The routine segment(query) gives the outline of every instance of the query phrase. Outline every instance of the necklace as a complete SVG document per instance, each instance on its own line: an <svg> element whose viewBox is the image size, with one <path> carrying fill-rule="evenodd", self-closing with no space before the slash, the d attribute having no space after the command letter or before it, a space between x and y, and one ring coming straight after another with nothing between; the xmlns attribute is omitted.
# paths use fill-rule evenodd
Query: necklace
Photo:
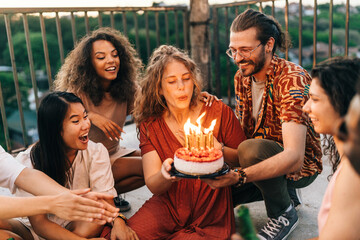
<svg viewBox="0 0 360 240"><path fill-rule="evenodd" d="M175 133L175 135L176 135L180 136L184 134L184 131L182 126L180 126L177 122L172 125L174 125L173 129Z"/></svg>
<svg viewBox="0 0 360 240"><path fill-rule="evenodd" d="M172 121L169 119L165 119L165 121L169 128L173 133L175 136L180 137L185 134L184 133L183 126L182 126L176 121Z"/></svg>

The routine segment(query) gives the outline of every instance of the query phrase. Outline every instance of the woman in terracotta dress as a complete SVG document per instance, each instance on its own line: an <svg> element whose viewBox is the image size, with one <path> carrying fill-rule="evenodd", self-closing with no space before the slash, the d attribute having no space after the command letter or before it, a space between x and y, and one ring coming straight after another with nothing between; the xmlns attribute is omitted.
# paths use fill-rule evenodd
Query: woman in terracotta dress
<svg viewBox="0 0 360 240"><path fill-rule="evenodd" d="M140 83L142 90L135 102L134 116L139 132L145 182L150 191L154 194L128 222L129 226L134 229L140 239L229 239L234 230L234 221L232 200L230 187L213 190L204 182L199 179L181 179L169 175L175 151L184 146L184 137L183 126L189 117L194 125L196 120L203 112L206 112L201 124L208 129L213 119L217 120L214 130L214 147L223 150L225 161L231 166L237 163L237 156L236 149L240 142L244 140L245 136L231 108L219 101L214 101L211 107L200 101L201 81L199 69L187 54L172 46L163 45L156 49L150 59L144 78ZM238 174L231 170L228 174Z"/></svg>

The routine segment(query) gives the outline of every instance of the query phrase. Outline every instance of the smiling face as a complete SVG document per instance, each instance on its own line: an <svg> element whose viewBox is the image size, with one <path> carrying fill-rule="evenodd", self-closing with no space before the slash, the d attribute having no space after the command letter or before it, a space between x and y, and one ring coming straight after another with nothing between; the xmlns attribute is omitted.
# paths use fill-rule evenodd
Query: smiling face
<svg viewBox="0 0 360 240"><path fill-rule="evenodd" d="M244 58L237 53L234 57L234 61L241 71L241 74L245 77L257 74L264 68L266 62L265 53L265 46L261 45L257 47L261 42L257 38L257 32L255 27L243 31L237 32L230 32L230 41L229 48L233 50L242 51L248 52L254 50L249 58Z"/></svg>
<svg viewBox="0 0 360 240"><path fill-rule="evenodd" d="M81 103L70 103L65 117L63 122L61 134L64 143L67 148L67 156L75 155L78 150L85 150L87 147L89 139L88 136L91 124L86 111L84 107Z"/></svg>
<svg viewBox="0 0 360 240"><path fill-rule="evenodd" d="M101 78L103 86L107 89L112 80L116 79L119 70L120 64L120 59L118 55L118 52L112 43L108 41L104 40L98 40L92 43L92 49L91 58L92 64L98 76Z"/></svg>
<svg viewBox="0 0 360 240"><path fill-rule="evenodd" d="M336 127L341 119L341 117L339 113L335 111L334 107L331 103L329 98L324 89L320 86L319 81L316 77L312 81L309 92L310 97L304 106L302 110L308 113L314 126L314 128L317 133L334 135L336 132Z"/></svg>
<svg viewBox="0 0 360 240"><path fill-rule="evenodd" d="M161 82L161 86L160 95L163 95L170 110L177 110L187 108L189 108L191 99L193 94L194 86L191 76L190 72L183 63L176 60L171 60L167 65L164 70Z"/></svg>

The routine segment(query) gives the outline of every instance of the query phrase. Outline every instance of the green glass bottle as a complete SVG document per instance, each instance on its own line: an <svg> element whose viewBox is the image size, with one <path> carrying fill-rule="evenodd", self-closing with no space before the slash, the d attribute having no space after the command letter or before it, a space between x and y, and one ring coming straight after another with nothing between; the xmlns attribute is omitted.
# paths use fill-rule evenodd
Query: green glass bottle
<svg viewBox="0 0 360 240"><path fill-rule="evenodd" d="M240 205L237 209L235 213L235 218L237 227L237 231L241 236L244 240L258 240L254 226L250 217L249 211L248 207L244 206L245 205Z"/></svg>

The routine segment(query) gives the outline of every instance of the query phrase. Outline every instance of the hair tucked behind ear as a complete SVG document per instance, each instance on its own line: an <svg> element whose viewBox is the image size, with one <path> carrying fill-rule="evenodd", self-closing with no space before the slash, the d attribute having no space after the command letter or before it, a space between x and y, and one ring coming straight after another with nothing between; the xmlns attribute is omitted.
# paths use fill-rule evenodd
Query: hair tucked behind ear
<svg viewBox="0 0 360 240"><path fill-rule="evenodd" d="M273 50L274 54L278 46L281 51L286 51L286 47L290 47L291 43L288 34L282 30L281 26L278 21L271 16L266 15L260 12L256 11L252 9L248 9L242 13L237 16L232 23L230 28L231 32L237 32L244 31L253 27L257 29L257 38L261 43L261 44L265 45L271 37L274 38L275 42Z"/></svg>
<svg viewBox="0 0 360 240"><path fill-rule="evenodd" d="M71 103L82 103L81 99L76 96L72 93L66 92L53 92L44 97L39 107L38 114L38 126L39 140L33 147L30 154L33 165L35 169L42 171L58 183L63 186L68 182L69 176L70 163L65 152L66 147L61 135L63 123L68 110Z"/></svg>
<svg viewBox="0 0 360 240"><path fill-rule="evenodd" d="M354 59L340 57L336 58L332 58L320 63L312 69L311 74L313 78L317 78L320 85L323 88L336 112L338 112L341 117L345 116L350 105L350 102L356 92L356 84L360 74L360 59ZM333 171L335 172L340 161L341 156L339 154L336 148L333 136L324 136L323 147L325 156L328 155L333 167Z"/></svg>

